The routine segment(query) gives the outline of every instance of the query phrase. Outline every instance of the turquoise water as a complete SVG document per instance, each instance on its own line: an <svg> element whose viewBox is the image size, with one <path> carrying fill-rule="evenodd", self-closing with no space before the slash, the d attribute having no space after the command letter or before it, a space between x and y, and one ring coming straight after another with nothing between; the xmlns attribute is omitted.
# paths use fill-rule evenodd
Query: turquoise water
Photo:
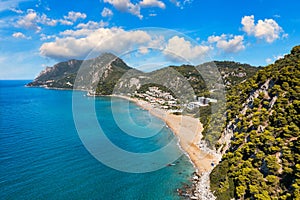
<svg viewBox="0 0 300 200"><path fill-rule="evenodd" d="M0 81L0 199L144 199L179 199L176 193L176 189L182 186L182 183L187 183L193 171L193 167L185 156L180 157L176 162L175 166L165 167L157 171L146 173L130 173L122 172L106 166L93 157L84 146L77 132L72 113L72 91L50 90L39 88L27 88L23 86L29 81ZM95 102L96 117L107 137L117 146L128 151L145 153L157 150L169 143L174 137L168 128L161 129L163 122L149 115L147 111L142 110L132 103L124 107L128 104L125 100L105 98L93 98L85 97L83 92L76 92L81 96L83 101L91 101ZM89 133L98 131L90 122L89 114L83 111L81 117L86 126ZM107 151L104 155L106 160L112 160L121 159L121 163L126 161ZM149 138L139 138L126 134L128 130L145 134ZM129 107L131 116L136 124L131 126L125 111ZM115 122L111 107L117 113L119 126ZM178 147L174 146L174 151L179 151ZM153 121L149 127L143 127ZM158 133L152 136L153 131ZM102 149L106 147L99 145ZM111 105L111 101L116 102Z"/></svg>

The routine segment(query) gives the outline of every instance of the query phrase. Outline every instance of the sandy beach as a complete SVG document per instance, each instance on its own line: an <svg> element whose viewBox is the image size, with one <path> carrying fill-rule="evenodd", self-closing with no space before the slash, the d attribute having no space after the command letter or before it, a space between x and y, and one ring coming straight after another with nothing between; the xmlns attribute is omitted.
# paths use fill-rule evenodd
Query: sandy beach
<svg viewBox="0 0 300 200"><path fill-rule="evenodd" d="M201 133L203 129L202 125L199 120L190 116L182 115L175 115L164 110L163 109L155 108L148 102L139 99L121 96L114 96L124 98L135 103L142 108L149 111L153 115L163 120L177 137L179 140L179 144L181 148L188 156L192 162L195 167L197 172L199 175L205 172L209 172L213 168L211 164L212 162L217 163L218 159L213 155L199 148L199 143L202 137Z"/></svg>

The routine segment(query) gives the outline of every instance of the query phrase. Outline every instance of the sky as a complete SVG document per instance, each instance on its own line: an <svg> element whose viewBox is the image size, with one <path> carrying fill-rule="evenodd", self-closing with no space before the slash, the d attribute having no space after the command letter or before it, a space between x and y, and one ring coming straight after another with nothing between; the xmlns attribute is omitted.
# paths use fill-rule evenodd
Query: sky
<svg viewBox="0 0 300 200"><path fill-rule="evenodd" d="M149 71L172 64L176 65L185 64L200 64L207 61L216 60L229 60L259 66L264 66L289 53L292 47L300 44L300 17L299 12L300 4L299 0L209 0L90 0L86 1L80 0L0 0L0 79L15 79L32 80L47 66L52 66L56 63L72 59L85 59L95 57L106 52L114 53L131 66L145 71Z"/></svg>

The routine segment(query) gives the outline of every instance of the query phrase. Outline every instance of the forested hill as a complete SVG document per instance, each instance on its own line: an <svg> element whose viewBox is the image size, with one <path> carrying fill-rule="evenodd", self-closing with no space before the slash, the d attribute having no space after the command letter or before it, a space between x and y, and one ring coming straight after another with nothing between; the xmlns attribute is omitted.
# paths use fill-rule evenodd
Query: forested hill
<svg viewBox="0 0 300 200"><path fill-rule="evenodd" d="M152 81L161 82L165 84L164 86L178 90L177 86L181 80L174 79L174 70L179 72L180 76L188 81L197 96L202 96L208 93L204 80L199 72L201 68L208 69L208 66L216 66L219 71L224 84L228 88L241 82L253 76L260 68L231 61L217 61L205 63L195 67L190 65L174 66L165 67L161 69L148 73L142 72L129 67L125 62L113 54L105 53L94 59L88 60L71 60L64 62L60 62L52 67L48 67L40 73L34 81L26 85L29 86L40 86L50 88L72 89L75 84L75 80L79 70L82 69L80 74L77 80L84 80L88 83L84 86L75 89L91 90L91 88L96 88L96 91L90 91L93 93L100 95L109 95L113 93L114 88L123 93L133 93L141 88L140 87ZM214 85L212 88L218 87Z"/></svg>
<svg viewBox="0 0 300 200"><path fill-rule="evenodd" d="M246 81L232 88L227 97L227 118L224 130L222 133L223 137L228 133L231 137L231 142L229 146L224 144L223 149L227 150L218 166L212 172L210 176L211 182L211 189L220 200L233 199L259 199L263 200L276 199L300 199L300 139L299 141L300 130L300 46L296 46L292 50L290 54L270 65L258 71L258 73Z"/></svg>

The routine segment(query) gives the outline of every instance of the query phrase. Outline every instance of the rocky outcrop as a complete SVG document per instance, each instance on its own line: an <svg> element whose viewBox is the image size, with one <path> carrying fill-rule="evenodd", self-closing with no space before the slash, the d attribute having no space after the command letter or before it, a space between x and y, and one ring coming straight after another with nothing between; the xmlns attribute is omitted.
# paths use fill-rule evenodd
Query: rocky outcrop
<svg viewBox="0 0 300 200"><path fill-rule="evenodd" d="M216 198L212 192L210 190L210 180L209 176L211 172L209 171L207 172L205 172L200 175L196 174L198 173L193 173L191 182L192 182L191 186L185 185L181 189L177 189L177 194L185 199L196 200L215 200Z"/></svg>

